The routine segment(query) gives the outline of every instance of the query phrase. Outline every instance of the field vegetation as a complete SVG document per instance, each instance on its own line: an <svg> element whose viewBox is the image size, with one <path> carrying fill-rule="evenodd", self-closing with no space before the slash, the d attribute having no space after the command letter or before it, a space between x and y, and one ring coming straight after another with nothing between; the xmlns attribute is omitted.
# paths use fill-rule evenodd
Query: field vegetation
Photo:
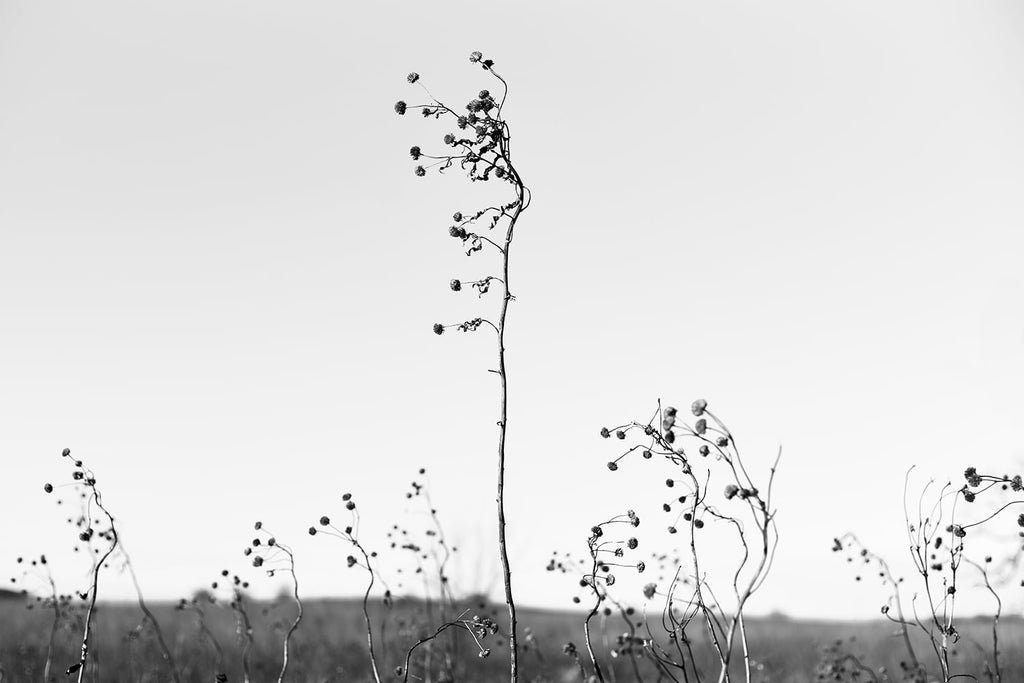
<svg viewBox="0 0 1024 683"><path fill-rule="evenodd" d="M850 572L850 581L873 581L880 590L873 622L846 623L749 616L771 574L780 538L775 478L784 475L784 451L749 456L716 408L701 398L676 404L655 401L613 425L593 425L594 472L639 468L651 473L649 489L622 492L621 510L581 531L578 546L553 553L547 567L553 579L571 587L564 611L543 611L519 606L506 542L505 473L515 456L505 449L511 420L505 338L513 302L513 241L532 196L512 157L512 131L503 114L509 85L487 56L474 51L468 60L489 82L458 107L433 97L416 72L406 77L418 100L393 104L397 116L419 115L447 125L436 151L414 146L409 151L416 177L452 172L506 191L504 199L453 212L446 233L470 259L475 275L449 279L452 293L476 297L485 311L479 318L435 323L434 334L477 334L493 344L496 411L494 549L500 569L501 599L461 594L451 573L454 554L420 469L404 496L425 506L427 523L410 529L396 524L384 539L361 536L359 492L346 493L303 529L275 529L255 518L239 560L284 582L281 596L270 602L254 600L248 580L231 568L211 568L211 583L174 605L146 603L117 524L115 493L104 490L102 476L68 447L61 452L62 474L39 488L71 512L69 540L89 563L85 586L57 586L46 555L19 558L0 606L0 678L4 681L348 681L452 683L456 681L711 682L889 681L911 683L1024 680L1024 625L1001 596L1020 582L1017 569L1024 519L1014 508L1024 501L1022 477L991 473L965 462L962 481L940 483L906 477L903 528L914 574L902 576L850 531L815 541L836 551L836 571ZM304 600L301 562L289 543L300 533L337 546L349 588L359 586L358 599ZM138 599L128 605L102 601L105 578L113 571L132 577ZM662 501L663 519L640 518L628 501L655 496ZM385 550L406 553L415 582L400 582Z"/></svg>

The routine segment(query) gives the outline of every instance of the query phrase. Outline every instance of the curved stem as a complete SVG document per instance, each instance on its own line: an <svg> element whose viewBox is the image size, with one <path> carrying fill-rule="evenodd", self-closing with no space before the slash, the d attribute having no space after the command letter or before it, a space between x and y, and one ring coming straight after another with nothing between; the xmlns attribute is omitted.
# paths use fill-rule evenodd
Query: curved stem
<svg viewBox="0 0 1024 683"><path fill-rule="evenodd" d="M131 560L122 542L120 552L124 557L137 597L137 603L154 630L163 656L171 670L172 677L175 683L181 683L181 679L171 651L167 645L161 628L156 618L146 604Z"/></svg>
<svg viewBox="0 0 1024 683"><path fill-rule="evenodd" d="M278 679L278 683L282 683L284 681L289 661L289 646L291 637L297 629L303 617L303 606L300 598L297 577L295 573L295 567L294 556L290 549L280 545L279 546L288 555L290 568L289 569L293 583L293 596L297 606L297 614L295 619L286 633L283 642L283 658L282 667Z"/></svg>
<svg viewBox="0 0 1024 683"><path fill-rule="evenodd" d="M515 227L519 217L525 208L525 188L521 179L510 162L507 132L502 137L501 150L517 188L518 201L509 222L502 251L502 276L504 293L497 327L498 333L498 373L500 380L500 408L498 450L497 494L496 498L499 554L502 570L505 600L508 608L509 619L510 681L514 683L518 682L518 629L516 607L513 596L511 572L507 548L504 496L508 402L508 383L505 359L505 329L509 302L513 299L509 283L509 255Z"/></svg>
<svg viewBox="0 0 1024 683"><path fill-rule="evenodd" d="M105 563L113 553L118 545L118 536L112 515L102 504L101 495L93 483L89 485L92 491L92 500L106 516L110 525L111 545L94 565L92 575L92 583L90 591L90 601L85 620L80 659L77 666L77 683L84 683L89 651L89 640L91 636L91 628L94 616L99 582L99 574ZM68 674L73 673L74 669L68 671Z"/></svg>

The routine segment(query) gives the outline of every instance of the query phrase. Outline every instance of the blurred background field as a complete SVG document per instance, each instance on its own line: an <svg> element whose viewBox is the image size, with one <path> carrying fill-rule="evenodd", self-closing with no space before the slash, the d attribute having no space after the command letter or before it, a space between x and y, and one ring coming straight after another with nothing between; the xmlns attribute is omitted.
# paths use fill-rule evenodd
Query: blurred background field
<svg viewBox="0 0 1024 683"><path fill-rule="evenodd" d="M778 615L750 618L748 625L752 651L761 657L754 664L754 681L785 683L858 679L837 678L823 667L825 649L838 640L844 640L844 648L875 668L884 667L893 680L899 680L900 663L906 656L892 624L882 621L852 622L794 619ZM305 603L305 617L294 639L288 680L308 682L371 682L360 601L350 600L318 600ZM231 681L243 681L233 612L225 605L200 602L209 630L223 652L222 659L209 637L201 633L195 611L183 611L170 604L151 605L177 661L182 681L210 683L221 672ZM136 604L104 602L97 613L94 668L88 679L103 683L171 681L152 632ZM573 641L586 659L582 636L583 612L524 609L520 624L529 629L524 664L527 681L579 681L579 671L562 646ZM0 599L0 668L3 681L41 681L53 613L39 608L27 609L23 599ZM438 606L404 599L387 608L380 601L371 604L383 680L402 680L394 673L412 642L432 631L439 622ZM432 650L421 648L413 662L411 680L441 682L449 679L439 673L443 650L454 642L457 659L455 681L480 682L507 679L507 659L500 634L483 640L491 655L484 659L466 631L450 632L452 640L439 639ZM281 664L281 640L285 624L295 616L293 602L255 602L248 606L253 625L252 682L276 680ZM960 622L963 635L954 657L959 669L983 676L985 664L982 648L990 650L991 622L978 619ZM1001 660L1004 681L1024 681L1024 621L1014 616L1000 623ZM615 662L615 681L637 681L627 656L611 657L618 635L627 630L621 615L597 619L596 645L607 662ZM77 659L81 632L67 626L58 631L51 680L64 680L64 669ZM458 607L470 618L502 615L504 606L471 601ZM694 642L696 658L708 675L713 671L705 643ZM662 681L649 663L640 664L641 681ZM924 641L918 643L920 655L927 656ZM424 670L428 657L433 671Z"/></svg>

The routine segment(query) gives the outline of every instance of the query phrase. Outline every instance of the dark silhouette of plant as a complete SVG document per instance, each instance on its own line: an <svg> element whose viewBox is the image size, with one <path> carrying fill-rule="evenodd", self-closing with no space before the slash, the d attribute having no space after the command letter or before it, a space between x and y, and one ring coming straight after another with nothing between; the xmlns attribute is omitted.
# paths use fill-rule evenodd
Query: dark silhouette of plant
<svg viewBox="0 0 1024 683"><path fill-rule="evenodd" d="M67 667L66 676L77 674L77 683L83 683L89 660L92 629L96 606L100 572L117 549L119 543L118 534L113 517L102 502L102 495L96 485L96 476L81 460L72 460L70 448L64 448L60 457L71 459L73 463L72 476L73 484L84 487L83 497L85 501L85 508L81 524L82 530L78 536L81 541L91 545L95 537L107 541L109 545L104 549L97 559L94 555L90 587L79 596L89 602L84 621L79 661ZM94 519L94 508L105 516L105 524L101 526L102 520ZM48 483L43 488L50 494L54 487Z"/></svg>
<svg viewBox="0 0 1024 683"><path fill-rule="evenodd" d="M253 526L258 535L253 539L245 554L252 557L254 567L263 568L271 578L276 572L282 569L288 573L292 583L292 598L296 606L296 616L286 630L282 643L282 665L277 681L283 683L288 672L291 639L303 619L303 606L299 593L299 586L295 568L295 557L291 548L277 541L276 537L264 528L262 522L258 521Z"/></svg>
<svg viewBox="0 0 1024 683"><path fill-rule="evenodd" d="M479 65L500 83L501 92L498 96L484 89L465 106L465 113L454 110L423 89L429 99L427 104L408 104L404 101L396 102L394 109L399 116L417 108L424 117L452 120L459 132L449 132L442 138L447 151L437 155L425 154L417 145L409 151L414 161L425 160L414 168L417 176L425 176L428 168L444 172L457 164L473 182L494 180L511 184L516 198L502 206L493 206L467 213L455 212L449 234L462 242L468 256L483 250L486 245L496 250L501 259L500 276L490 275L468 282L452 279L449 287L458 293L467 287L477 290L482 297L495 281L501 285L502 293L497 322L478 318L455 324L435 323L434 332L439 335L452 327L464 331L475 331L485 324L494 329L497 339L497 373L500 384L500 407L498 423L497 470L497 518L499 555L503 574L504 594L509 616L510 680L514 683L518 680L518 627L506 539L505 499L506 441L508 414L508 383L505 353L505 333L509 303L514 299L510 287L510 252L516 226L521 215L530 204L530 193L512 161L510 128L501 114L509 91L507 83L494 69L494 62L478 52L470 54L470 62ZM502 225L505 234L497 241L470 229L481 223L488 233ZM422 87L418 73L410 73L407 80Z"/></svg>
<svg viewBox="0 0 1024 683"><path fill-rule="evenodd" d="M700 680L689 645L686 629L694 618L700 617L720 665L718 682L725 683L731 680L731 665L737 652L742 656L745 681L751 681L751 664L744 615L749 600L763 584L771 569L778 540L772 497L772 488L781 450L772 463L766 484L758 487L750 474L732 433L722 421L709 410L705 399L693 401L691 411L696 420L692 425L683 421L674 407L659 407L647 423L631 422L612 428L601 428L602 438L625 440L632 434L642 434L644 438L607 464L608 470L617 471L625 457L639 455L645 461L656 455L669 462L680 478L670 477L664 481L665 486L673 490L673 497L663 504L663 511L671 514L678 505L674 520L666 529L671 536L681 532L689 545L687 577L681 564L665 592L662 627L677 652L678 660L663 650L650 649L664 667L678 669L685 674L688 660L696 679ZM717 598L711 581L701 566L703 547L697 543L702 534L708 534L707 525L717 523L731 529L741 555L731 577L731 588L735 602L726 609ZM716 501L709 481L716 472L724 474L727 482ZM657 586L651 583L644 591L647 598L657 595ZM677 593L685 585L692 585L693 595L681 596Z"/></svg>
<svg viewBox="0 0 1024 683"><path fill-rule="evenodd" d="M311 525L308 530L310 535L325 534L348 542L360 552L362 560L352 555L347 556L346 564L349 569L358 566L368 572L369 580L362 599L362 609L365 625L368 650L372 674L376 683L382 683L374 643L373 629L368 607L369 598L376 579L383 580L378 574L370 559L377 557L377 552L367 552L358 537L359 519L357 506L350 493L345 493L342 497L347 511L351 514L351 522L343 528L335 527L328 516L322 516L318 521L320 529ZM386 589L385 596L386 603L391 601L390 589Z"/></svg>
<svg viewBox="0 0 1024 683"><path fill-rule="evenodd" d="M912 468L907 473L904 486L904 518L910 556L918 578L919 592L911 599L912 616L904 615L899 595L902 578L894 579L886 562L870 551L851 533L833 539L833 552L846 552L848 562L876 565L884 586L890 591L890 597L880 610L888 619L900 625L913 666L908 668L904 679L916 682L934 680L925 664L916 657L907 634L910 629L921 633L932 650L939 677L944 683L960 678L980 679L974 674L955 671L955 646L963 637L958 626L957 600L963 588L961 567L965 563L977 572L985 590L995 600L995 610L991 617L991 646L974 643L985 657L984 670L981 674L994 683L1001 683L1003 676L1000 654L999 629L1003 603L991 574L992 556L987 554L981 562L966 555L966 540L971 530L992 524L1004 511L1024 503L1024 479L1020 476L980 474L974 466L964 471L965 484L957 489L950 481L938 488L933 480L923 486L913 506L909 493ZM1016 518L1016 532L1024 536L1024 513ZM1015 556L1009 559L1009 565L1015 569L1020 550L1018 538ZM922 611L916 607L919 599L925 603ZM973 516L965 510L978 511Z"/></svg>

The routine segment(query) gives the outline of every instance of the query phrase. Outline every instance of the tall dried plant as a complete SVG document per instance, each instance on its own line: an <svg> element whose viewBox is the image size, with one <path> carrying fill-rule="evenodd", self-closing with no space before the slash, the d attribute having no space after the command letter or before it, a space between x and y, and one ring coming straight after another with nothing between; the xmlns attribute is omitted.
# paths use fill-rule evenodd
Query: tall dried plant
<svg viewBox="0 0 1024 683"><path fill-rule="evenodd" d="M509 621L510 680L515 683L519 675L519 650L517 617L506 538L505 494L506 442L508 423L508 381L506 361L505 335L509 303L514 300L510 287L510 255L514 232L520 217L530 204L530 193L512 161L510 128L502 113L508 94L508 83L494 70L494 62L478 52L470 54L470 62L478 65L500 83L500 94L482 90L460 110L453 109L436 98L422 85L419 74L410 72L407 82L421 86L429 101L422 104L396 103L394 109L399 116L416 109L425 117L453 122L457 130L443 136L444 152L435 155L427 154L417 145L409 149L413 160L421 163L415 167L415 174L422 178L429 170L446 171L457 165L473 181L494 181L510 184L516 198L506 203L469 212L455 212L448 234L461 241L468 255L492 249L500 258L500 275L487 275L471 281L452 279L449 284L453 291L474 290L482 297L496 282L501 288L500 307L495 321L480 317L454 324L435 323L433 330L439 336L452 327L461 331L476 331L486 325L496 333L497 369L491 371L498 375L500 400L498 422L496 505L498 548ZM493 240L489 234L501 235Z"/></svg>

